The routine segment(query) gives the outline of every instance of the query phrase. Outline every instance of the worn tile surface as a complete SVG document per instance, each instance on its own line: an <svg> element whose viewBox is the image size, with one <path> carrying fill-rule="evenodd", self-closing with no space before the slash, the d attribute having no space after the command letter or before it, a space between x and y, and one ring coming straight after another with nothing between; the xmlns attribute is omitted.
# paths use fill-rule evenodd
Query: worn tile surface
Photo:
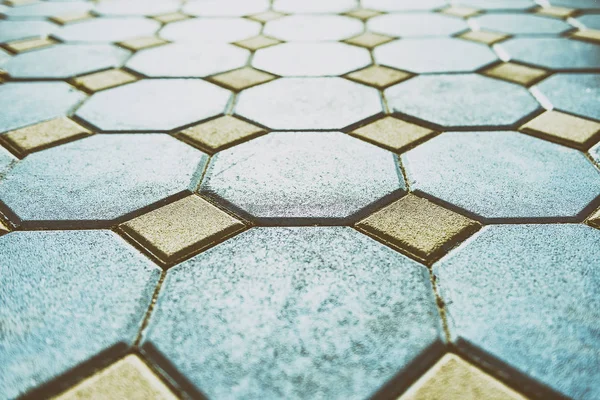
<svg viewBox="0 0 600 400"><path fill-rule="evenodd" d="M49 22L41 20L20 21L6 20L0 20L0 42L6 42L31 38L43 37L57 30L60 26Z"/></svg>
<svg viewBox="0 0 600 400"><path fill-rule="evenodd" d="M559 71L564 70L583 70L595 68L600 69L600 45L565 38L549 37L530 38L520 37L505 41L500 45L512 59L526 64Z"/></svg>
<svg viewBox="0 0 600 400"><path fill-rule="evenodd" d="M471 21L481 29L496 32L514 35L535 35L548 34L557 35L574 28L566 22L555 18L551 18L532 14L500 13L491 14L491 13L472 18Z"/></svg>
<svg viewBox="0 0 600 400"><path fill-rule="evenodd" d="M215 18L197 18L171 23L164 27L160 32L160 36L167 40L178 42L197 42L199 37L209 38L208 42L219 42L223 43L234 42L250 38L259 34L261 27L260 23L246 19L238 18L226 18L219 17Z"/></svg>
<svg viewBox="0 0 600 400"><path fill-rule="evenodd" d="M133 82L138 79L135 76L125 71L118 69L110 69L75 78L73 82L77 87L91 93L102 90L122 85Z"/></svg>
<svg viewBox="0 0 600 400"><path fill-rule="evenodd" d="M346 39L350 37L355 36L363 31L363 24L358 20L349 17L336 15L327 15L295 14L265 23L264 33L270 36L286 41L333 41ZM308 25L312 29L305 29Z"/></svg>
<svg viewBox="0 0 600 400"><path fill-rule="evenodd" d="M600 73L583 73L581 74L569 73L557 74L545 80L536 86L536 87L550 102L556 109L562 111L593 119L600 120Z"/></svg>
<svg viewBox="0 0 600 400"><path fill-rule="evenodd" d="M367 28L374 32L391 36L408 37L450 36L468 29L466 22L458 18L441 14L431 13L416 14L412 13L397 13L378 16L370 19L367 23Z"/></svg>
<svg viewBox="0 0 600 400"><path fill-rule="evenodd" d="M111 42L119 42L142 36L151 36L160 28L160 24L156 21L149 19L139 17L125 18L105 18L98 18L63 26L53 34L59 39L68 42L88 42L92 43Z"/></svg>
<svg viewBox="0 0 600 400"><path fill-rule="evenodd" d="M518 64L510 62L506 62L495 65L482 71L483 74L492 77L528 86L542 79L550 73L543 69Z"/></svg>
<svg viewBox="0 0 600 400"><path fill-rule="evenodd" d="M536 135L573 146L584 149L588 147L599 139L600 131L600 123L556 111L548 111L530 121L521 127L522 131Z"/></svg>

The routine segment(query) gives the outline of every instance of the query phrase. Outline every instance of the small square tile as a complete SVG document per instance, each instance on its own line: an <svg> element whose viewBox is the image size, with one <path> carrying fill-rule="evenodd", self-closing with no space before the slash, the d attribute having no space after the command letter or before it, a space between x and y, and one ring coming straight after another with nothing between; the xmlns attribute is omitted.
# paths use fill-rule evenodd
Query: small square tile
<svg viewBox="0 0 600 400"><path fill-rule="evenodd" d="M594 212L587 220L588 224L596 228L600 229L600 208Z"/></svg>
<svg viewBox="0 0 600 400"><path fill-rule="evenodd" d="M0 219L0 235L1 235L5 234L9 232L9 229L6 223Z"/></svg>
<svg viewBox="0 0 600 400"><path fill-rule="evenodd" d="M571 34L571 38L584 41L600 44L600 30L588 29L584 30L579 30Z"/></svg>
<svg viewBox="0 0 600 400"><path fill-rule="evenodd" d="M420 143L435 134L433 130L409 123L393 117L388 116L352 131L353 135L397 153L400 153Z"/></svg>
<svg viewBox="0 0 600 400"><path fill-rule="evenodd" d="M447 15L454 16L462 18L466 18L474 16L479 14L480 10L475 8L457 5L452 5L440 11L442 13Z"/></svg>
<svg viewBox="0 0 600 400"><path fill-rule="evenodd" d="M550 73L542 69L522 65L509 62L503 63L491 67L481 72L485 75L496 78L516 83L527 86L529 86L539 81L548 75Z"/></svg>
<svg viewBox="0 0 600 400"><path fill-rule="evenodd" d="M343 15L363 20L364 21L371 18L382 14L382 12L370 9L366 9L360 8L361 9L357 9L344 13Z"/></svg>
<svg viewBox="0 0 600 400"><path fill-rule="evenodd" d="M233 234L241 231L245 227L243 223L196 195L191 195L131 220L119 226L125 234L148 250L160 260L165 263L172 263L193 253L201 250Z"/></svg>
<svg viewBox="0 0 600 400"><path fill-rule="evenodd" d="M220 74L209 77L210 80L225 86L230 89L238 91L253 86L268 82L277 78L273 75L247 66L242 68Z"/></svg>
<svg viewBox="0 0 600 400"><path fill-rule="evenodd" d="M273 11L268 11L256 14L246 17L252 20L264 23L278 19L286 15L286 14L281 13Z"/></svg>
<svg viewBox="0 0 600 400"><path fill-rule="evenodd" d="M82 21L90 19L95 18L95 16L87 11L82 13L71 13L53 16L49 18L51 21L61 25L65 25L70 23Z"/></svg>
<svg viewBox="0 0 600 400"><path fill-rule="evenodd" d="M6 49L14 53L18 53L44 48L54 45L58 42L50 38L37 38L33 39L20 40L11 42L4 45Z"/></svg>
<svg viewBox="0 0 600 400"><path fill-rule="evenodd" d="M432 262L448 250L458 241L472 234L480 227L479 223L461 215L437 205L425 199L410 194L366 218L357 224L357 228L397 249L405 252L423 262Z"/></svg>
<svg viewBox="0 0 600 400"><path fill-rule="evenodd" d="M168 43L168 41L155 36L148 36L146 37L140 37L117 43L120 46L132 51L136 51L148 48L154 47Z"/></svg>
<svg viewBox="0 0 600 400"><path fill-rule="evenodd" d="M191 17L187 15L179 12L172 12L174 13L170 13L152 16L152 19L164 24L185 20L190 18Z"/></svg>
<svg viewBox="0 0 600 400"><path fill-rule="evenodd" d="M110 366L100 371L63 393L53 398L55 400L109 399L177 400L176 396L140 358L134 355L129 355Z"/></svg>
<svg viewBox="0 0 600 400"><path fill-rule="evenodd" d="M460 38L467 40L473 41L490 45L497 43L510 37L509 35L498 33L486 31L469 31L457 36Z"/></svg>
<svg viewBox="0 0 600 400"><path fill-rule="evenodd" d="M186 129L178 133L176 136L187 142L208 152L213 153L258 136L265 133L265 129L231 116L223 116L197 125Z"/></svg>
<svg viewBox="0 0 600 400"><path fill-rule="evenodd" d="M0 69L0 84L3 83L8 80L9 76L8 72L2 69Z"/></svg>
<svg viewBox="0 0 600 400"><path fill-rule="evenodd" d="M600 134L600 123L556 111L547 111L523 125L520 129L524 132L550 140L569 145L585 150L594 143Z"/></svg>
<svg viewBox="0 0 600 400"><path fill-rule="evenodd" d="M493 399L498 400L525 400L527 399L501 382L456 355L450 353L445 355L397 400L428 400L432 399L463 400Z"/></svg>
<svg viewBox="0 0 600 400"><path fill-rule="evenodd" d="M570 8L561 7L553 6L549 6L547 7L541 7L536 10L535 13L544 16L559 18L565 19L569 17L574 14L577 10Z"/></svg>
<svg viewBox="0 0 600 400"><path fill-rule="evenodd" d="M345 78L382 89L400 82L401 82L413 76L409 73L386 67L377 65L373 65L366 68L345 75Z"/></svg>
<svg viewBox="0 0 600 400"><path fill-rule="evenodd" d="M240 41L232 43L244 48L252 51L282 43L282 42L276 39L263 35L259 35Z"/></svg>
<svg viewBox="0 0 600 400"><path fill-rule="evenodd" d="M86 91L91 93L102 90L122 85L136 81L137 77L125 71L118 69L111 69L75 78L73 81L76 86Z"/></svg>
<svg viewBox="0 0 600 400"><path fill-rule="evenodd" d="M60 144L90 135L91 132L68 118L64 117L43 122L5 133L0 138L3 142L20 156L23 156L29 153Z"/></svg>
<svg viewBox="0 0 600 400"><path fill-rule="evenodd" d="M370 32L366 32L357 36L344 40L346 43L363 47L371 49L377 46L391 41L394 38L389 36Z"/></svg>

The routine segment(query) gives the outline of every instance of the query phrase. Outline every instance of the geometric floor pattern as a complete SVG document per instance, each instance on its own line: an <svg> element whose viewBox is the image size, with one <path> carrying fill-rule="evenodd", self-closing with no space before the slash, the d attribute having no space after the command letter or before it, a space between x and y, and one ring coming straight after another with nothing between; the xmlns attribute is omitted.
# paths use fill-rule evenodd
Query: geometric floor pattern
<svg viewBox="0 0 600 400"><path fill-rule="evenodd" d="M0 400L7 399L543 399L599 399L600 391L600 2L591 0L3 0L0 13Z"/></svg>

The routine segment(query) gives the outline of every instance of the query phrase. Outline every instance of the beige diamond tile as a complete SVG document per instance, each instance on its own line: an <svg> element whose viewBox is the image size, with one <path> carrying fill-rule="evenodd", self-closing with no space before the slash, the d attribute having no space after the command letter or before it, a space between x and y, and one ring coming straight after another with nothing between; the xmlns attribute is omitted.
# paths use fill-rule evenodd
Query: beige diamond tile
<svg viewBox="0 0 600 400"><path fill-rule="evenodd" d="M584 41L600 44L600 30L586 29L588 30L579 30L571 34L571 38Z"/></svg>
<svg viewBox="0 0 600 400"><path fill-rule="evenodd" d="M186 129L176 134L177 137L209 153L213 153L258 136L265 133L265 129L231 116L223 116Z"/></svg>
<svg viewBox="0 0 600 400"><path fill-rule="evenodd" d="M87 11L82 13L71 13L54 16L49 18L51 21L61 25L65 25L70 23L82 21L90 19L95 18L95 16Z"/></svg>
<svg viewBox="0 0 600 400"><path fill-rule="evenodd" d="M118 69L111 69L75 78L73 81L75 85L87 92L91 93L133 82L137 80L137 77L125 71Z"/></svg>
<svg viewBox="0 0 600 400"><path fill-rule="evenodd" d="M140 400L177 400L176 396L140 358L134 355L129 355L110 366L102 370L61 394L52 399L57 400L70 400L117 399Z"/></svg>
<svg viewBox="0 0 600 400"><path fill-rule="evenodd" d="M464 6L456 5L452 5L440 11L442 13L447 15L454 16L462 18L466 18L471 17L478 14L481 11L478 9Z"/></svg>
<svg viewBox="0 0 600 400"><path fill-rule="evenodd" d="M281 13L273 11L267 11L261 13L252 15L247 17L248 18L259 22L264 23L278 19L286 15L286 14Z"/></svg>
<svg viewBox="0 0 600 400"><path fill-rule="evenodd" d="M370 32L366 32L356 36L343 41L347 43L371 49L377 46L388 42L394 39L389 36Z"/></svg>
<svg viewBox="0 0 600 400"><path fill-rule="evenodd" d="M392 117L388 116L354 130L351 134L365 140L395 152L400 153L420 143L434 135L435 131Z"/></svg>
<svg viewBox="0 0 600 400"><path fill-rule="evenodd" d="M181 259L216 243L244 229L244 224L240 221L219 209L203 199L195 195L191 195L143 215L120 225L120 229L130 238L152 253L158 260L168 264L176 262Z"/></svg>
<svg viewBox="0 0 600 400"><path fill-rule="evenodd" d="M4 81L8 80L9 76L8 72L2 69L0 69L0 84L6 82Z"/></svg>
<svg viewBox="0 0 600 400"><path fill-rule="evenodd" d="M234 44L252 51L282 43L282 42L276 39L263 35L259 35L244 40L232 43Z"/></svg>
<svg viewBox="0 0 600 400"><path fill-rule="evenodd" d="M410 194L397 201L357 223L357 228L367 234L372 236L401 251L408 254L422 262L431 263L445 253L459 241L474 233L480 227L479 223L461 215L437 205L425 199Z"/></svg>
<svg viewBox="0 0 600 400"><path fill-rule="evenodd" d="M484 75L505 80L527 86L530 86L549 75L548 71L538 68L531 67L508 62L507 63L503 63L490 67L482 72Z"/></svg>
<svg viewBox="0 0 600 400"><path fill-rule="evenodd" d="M569 17L574 14L577 10L575 9L562 7L552 6L546 7L541 7L536 10L535 13L541 15L551 17L560 18L564 19Z"/></svg>
<svg viewBox="0 0 600 400"><path fill-rule="evenodd" d="M547 111L523 125L520 129L524 132L549 140L575 147L584 150L596 142L600 134L600 123L556 111Z"/></svg>
<svg viewBox="0 0 600 400"><path fill-rule="evenodd" d="M43 122L12 131L6 133L0 136L0 140L8 147L21 157L27 154L90 135L92 132L76 123L68 118L64 117Z"/></svg>
<svg viewBox="0 0 600 400"><path fill-rule="evenodd" d="M375 16L377 16L383 14L382 12L370 9L366 9L360 8L361 9L357 9L344 13L343 15L363 20L364 21Z"/></svg>
<svg viewBox="0 0 600 400"><path fill-rule="evenodd" d="M237 91L273 80L277 76L249 67L245 67L220 74L209 77L209 80L213 81L227 87L228 88Z"/></svg>
<svg viewBox="0 0 600 400"><path fill-rule="evenodd" d="M6 223L0 219L0 235L2 235L8 233L10 230Z"/></svg>
<svg viewBox="0 0 600 400"><path fill-rule="evenodd" d="M490 45L497 43L510 37L509 35L498 33L486 31L469 31L457 36L460 38L467 40L473 41Z"/></svg>
<svg viewBox="0 0 600 400"><path fill-rule="evenodd" d="M14 53L19 53L43 48L51 46L59 42L49 38L35 38L33 39L29 39L10 42L4 45L6 49Z"/></svg>
<svg viewBox="0 0 600 400"><path fill-rule="evenodd" d="M589 225L590 225L596 228L600 229L600 208L599 208L589 217L587 221Z"/></svg>
<svg viewBox="0 0 600 400"><path fill-rule="evenodd" d="M455 400L525 400L527 399L501 382L456 355L450 353L445 355L398 399L401 400L430 400L434 399Z"/></svg>
<svg viewBox="0 0 600 400"><path fill-rule="evenodd" d="M149 36L145 37L140 37L117 43L120 46L132 51L136 51L148 48L154 47L168 43L169 42L159 37L153 36Z"/></svg>
<svg viewBox="0 0 600 400"><path fill-rule="evenodd" d="M377 65L373 65L368 67L345 75L346 78L381 89L400 82L412 77L412 74L387 67Z"/></svg>
<svg viewBox="0 0 600 400"><path fill-rule="evenodd" d="M191 17L187 15L179 12L172 12L174 13L170 13L152 16L152 19L164 24L185 20L190 18Z"/></svg>

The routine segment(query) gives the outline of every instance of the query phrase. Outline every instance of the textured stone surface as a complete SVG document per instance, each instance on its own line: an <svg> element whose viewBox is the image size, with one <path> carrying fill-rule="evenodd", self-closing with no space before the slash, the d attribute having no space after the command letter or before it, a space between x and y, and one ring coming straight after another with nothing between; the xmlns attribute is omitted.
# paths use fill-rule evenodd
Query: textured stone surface
<svg viewBox="0 0 600 400"><path fill-rule="evenodd" d="M530 14L502 13L496 13L494 14L486 14L472 18L471 21L480 28L486 30L514 35L529 35L552 34L557 35L571 29L573 27L564 21L555 18L551 18Z"/></svg>
<svg viewBox="0 0 600 400"><path fill-rule="evenodd" d="M7 83L0 86L0 128L0 132L4 132L58 117L68 114L78 103L84 99L84 94L76 90L65 83L59 82L25 82L21 83Z"/></svg>
<svg viewBox="0 0 600 400"><path fill-rule="evenodd" d="M56 78L63 79L96 71L120 66L130 55L128 51L109 45L70 45L58 45L45 49L20 54L14 57L2 67L13 77L18 78Z"/></svg>
<svg viewBox="0 0 600 400"><path fill-rule="evenodd" d="M374 50L374 56L376 63L416 73L469 72L479 69L497 60L496 56L490 48L481 44L468 42L460 39L450 38L428 38L424 39L403 39L380 46Z"/></svg>
<svg viewBox="0 0 600 400"><path fill-rule="evenodd" d="M600 11L600 5L594 0L553 0L550 2L554 5L574 8L579 9L586 11Z"/></svg>
<svg viewBox="0 0 600 400"><path fill-rule="evenodd" d="M524 125L521 130L525 132L540 136L544 138L580 148L585 149L597 141L600 130L600 123L584 119L556 111L547 111Z"/></svg>
<svg viewBox="0 0 600 400"><path fill-rule="evenodd" d="M274 129L292 130L305 129L339 129L366 118L382 112L382 108L380 96L375 89L366 87L340 78L284 78L245 91L238 96L235 112L244 117Z"/></svg>
<svg viewBox="0 0 600 400"><path fill-rule="evenodd" d="M399 373L410 373L409 364L438 357L441 329L427 270L409 259L347 227L309 228L254 228L172 269L168 274L143 343L144 352L153 360L157 353L166 358L195 386L210 398L366 398Z"/></svg>
<svg viewBox="0 0 600 400"><path fill-rule="evenodd" d="M334 15L291 15L273 21L267 22L264 29L264 33L270 36L286 41L333 41L342 40L358 34L363 31L363 24L358 20L349 17ZM307 29L308 25L312 29Z"/></svg>
<svg viewBox="0 0 600 400"><path fill-rule="evenodd" d="M118 42L141 36L151 36L160 28L160 24L156 21L144 18L99 18L72 24L66 25L62 27L53 34L62 41L73 42Z"/></svg>
<svg viewBox="0 0 600 400"><path fill-rule="evenodd" d="M517 61L542 67L555 70L564 70L583 69L600 68L600 45L564 38L513 38L501 44L501 48L513 59Z"/></svg>
<svg viewBox="0 0 600 400"><path fill-rule="evenodd" d="M0 376L0 393L7 398L13 398L61 374L103 351L119 348L132 344L141 325L159 277L159 269L112 232L100 230L92 231L50 231L14 232L0 237L0 252L3 258L0 269L3 278L0 284L0 295L3 305L0 309L3 333L0 339L0 357L3 361L3 372Z"/></svg>
<svg viewBox="0 0 600 400"><path fill-rule="evenodd" d="M77 116L102 130L109 131L168 131L222 113L230 98L230 92L209 83L200 80L184 79L165 79L163 80L145 80L100 92L95 94L78 109Z"/></svg>
<svg viewBox="0 0 600 400"><path fill-rule="evenodd" d="M456 3L463 5L477 8L490 11L497 11L520 10L527 10L535 7L538 5L532 0L460 0Z"/></svg>
<svg viewBox="0 0 600 400"><path fill-rule="evenodd" d="M539 105L527 90L517 85L488 78L473 74L419 76L389 88L384 93L390 107L393 111L408 115L447 128L493 126L491 127L511 126L539 109Z"/></svg>
<svg viewBox="0 0 600 400"><path fill-rule="evenodd" d="M2 147L0 147L0 176L2 176L10 166L10 165L16 161L16 158Z"/></svg>
<svg viewBox="0 0 600 400"><path fill-rule="evenodd" d="M600 194L600 174L580 152L535 138L515 132L450 132L441 135L410 151L402 156L411 188L421 191L491 220L575 217Z"/></svg>
<svg viewBox="0 0 600 400"><path fill-rule="evenodd" d="M528 86L529 86L545 77L550 73L542 69L521 65L509 62L505 62L494 66L483 71L483 74L492 77Z"/></svg>
<svg viewBox="0 0 600 400"><path fill-rule="evenodd" d="M567 73L555 75L545 80L536 86L536 87L550 102L556 109L589 118L600 120L600 74L584 74Z"/></svg>
<svg viewBox="0 0 600 400"><path fill-rule="evenodd" d="M211 197L233 209L238 209L264 223L309 223L313 221L332 223L348 222L358 212L382 199L400 195L406 188L397 164L396 155L338 132L280 132L267 135L216 154L212 159L200 189L201 193Z"/></svg>
<svg viewBox="0 0 600 400"><path fill-rule="evenodd" d="M155 134L140 135L130 134L115 134L111 135L97 135L30 155L15 166L0 183L0 199L25 222L41 225L53 220L66 225L76 220L81 220L99 223L116 218L186 190L195 188L207 159L205 154L165 135Z"/></svg>
<svg viewBox="0 0 600 400"><path fill-rule="evenodd" d="M183 11L191 15L206 17L238 16L251 15L267 11L269 7L269 0L245 0L242 2L235 0L197 0L188 2L183 6Z"/></svg>
<svg viewBox="0 0 600 400"><path fill-rule="evenodd" d="M294 0L275 0L273 4L274 9L280 12L289 13L305 13L310 14L331 13L333 14L346 12L357 7L357 0L329 0L325 2L318 0L304 0L301 2Z"/></svg>
<svg viewBox="0 0 600 400"><path fill-rule="evenodd" d="M209 79L226 87L232 90L239 91L250 87L268 82L276 78L276 76L266 72L257 70L251 67L245 67L213 76Z"/></svg>
<svg viewBox="0 0 600 400"><path fill-rule="evenodd" d="M102 90L122 85L133 82L137 80L135 76L125 71L118 69L112 69L91 74L76 78L73 81L76 86L86 91L91 93Z"/></svg>
<svg viewBox="0 0 600 400"><path fill-rule="evenodd" d="M600 345L597 339L597 322L600 317L600 270L593 267L600 262L600 231L583 225L519 225L491 226L483 229L479 235L438 263L434 267L439 292L446 305L451 338L463 351L474 352L495 370L501 369L499 362L504 363L568 397L580 399L593 399L600 396L600 373L596 367L600 362ZM510 378L517 381L519 377L508 371Z"/></svg>
<svg viewBox="0 0 600 400"><path fill-rule="evenodd" d="M0 42L6 42L44 36L50 34L58 28L58 26L46 21L20 21L0 20Z"/></svg>
<svg viewBox="0 0 600 400"><path fill-rule="evenodd" d="M445 0L421 0L417 2L410 0L362 0L363 7L389 12L398 11L432 10L435 9L442 8L448 4Z"/></svg>
<svg viewBox="0 0 600 400"><path fill-rule="evenodd" d="M432 136L435 132L430 129L406 122L396 118L387 116L383 118L354 130L352 134L360 138L388 149L396 153L400 153L411 147L416 145Z"/></svg>
<svg viewBox="0 0 600 400"><path fill-rule="evenodd" d="M377 16L371 19L367 22L367 28L373 32L380 33L392 36L407 37L449 36L468 29L466 22L461 19L441 14L429 13L416 14L410 13L400 13Z"/></svg>
<svg viewBox="0 0 600 400"><path fill-rule="evenodd" d="M363 69L349 73L345 77L352 80L381 89L385 88L410 78L412 75L405 72L383 66L373 65Z"/></svg>
<svg viewBox="0 0 600 400"><path fill-rule="evenodd" d="M192 42L197 43L199 37L211 42L226 43L240 41L259 34L261 27L260 23L246 19L232 18L196 18L169 24L162 29L160 33L161 37L168 40L178 42Z"/></svg>

